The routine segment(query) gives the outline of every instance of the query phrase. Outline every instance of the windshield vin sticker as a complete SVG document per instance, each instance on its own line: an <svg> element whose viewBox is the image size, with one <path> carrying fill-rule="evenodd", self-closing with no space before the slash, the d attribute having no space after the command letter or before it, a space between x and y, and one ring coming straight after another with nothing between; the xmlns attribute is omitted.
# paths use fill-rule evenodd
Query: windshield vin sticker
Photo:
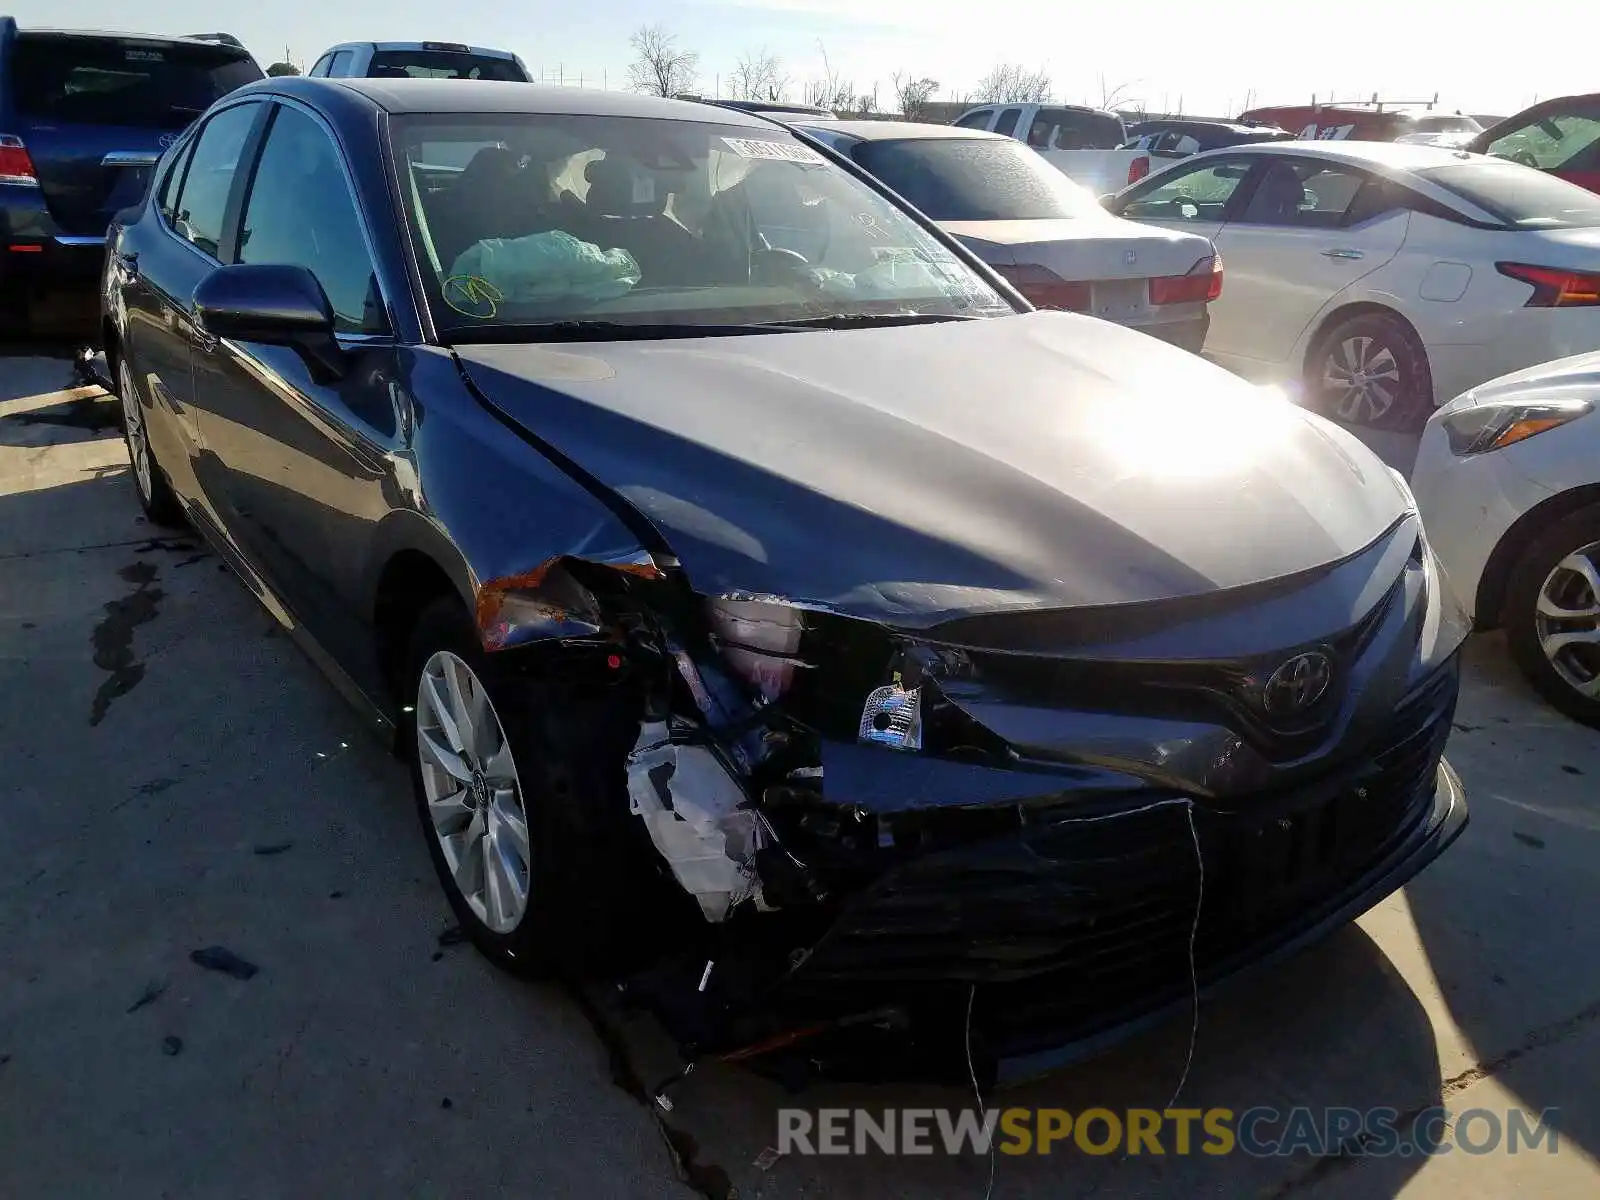
<svg viewBox="0 0 1600 1200"><path fill-rule="evenodd" d="M821 166L825 161L824 157L808 147L796 144L753 139L722 137L722 142L734 153L744 158L794 162Z"/></svg>

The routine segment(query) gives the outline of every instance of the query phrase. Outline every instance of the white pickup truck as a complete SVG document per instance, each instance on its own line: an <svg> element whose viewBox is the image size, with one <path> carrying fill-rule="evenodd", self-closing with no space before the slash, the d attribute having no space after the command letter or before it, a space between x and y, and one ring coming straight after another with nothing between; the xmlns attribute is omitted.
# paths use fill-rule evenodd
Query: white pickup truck
<svg viewBox="0 0 1600 1200"><path fill-rule="evenodd" d="M995 132L1023 141L1064 174L1096 195L1114 193L1149 174L1152 162L1147 151L1119 149L1128 139L1123 122L1115 112L1069 105L995 103L969 109L954 122L954 126Z"/></svg>

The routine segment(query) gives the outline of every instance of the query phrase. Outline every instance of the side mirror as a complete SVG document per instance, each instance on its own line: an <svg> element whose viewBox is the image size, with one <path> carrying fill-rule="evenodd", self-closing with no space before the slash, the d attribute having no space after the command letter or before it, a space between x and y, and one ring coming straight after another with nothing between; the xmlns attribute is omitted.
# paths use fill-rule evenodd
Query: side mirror
<svg viewBox="0 0 1600 1200"><path fill-rule="evenodd" d="M1113 207L1116 197L1116 193L1106 193L1099 196L1098 199L1100 206L1108 211L1113 211Z"/></svg>
<svg viewBox="0 0 1600 1200"><path fill-rule="evenodd" d="M233 264L216 269L197 286L194 295L196 318L201 328L213 337L291 347L303 358L317 382L329 382L343 377L347 370L346 353L334 337L334 317L329 300L316 277L306 267L274 264Z"/></svg>

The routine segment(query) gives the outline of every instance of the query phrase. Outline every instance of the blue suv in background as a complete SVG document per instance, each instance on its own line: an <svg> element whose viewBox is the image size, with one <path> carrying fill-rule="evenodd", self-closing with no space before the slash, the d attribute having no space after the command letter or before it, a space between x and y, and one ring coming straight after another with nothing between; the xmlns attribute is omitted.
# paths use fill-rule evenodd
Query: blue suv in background
<svg viewBox="0 0 1600 1200"><path fill-rule="evenodd" d="M0 15L0 333L26 332L56 309L58 301L83 302L84 314L91 324L107 226L115 213L141 200L153 167L166 147L218 98L264 75L240 42L224 33L176 37L46 29L19 29L14 19Z"/></svg>

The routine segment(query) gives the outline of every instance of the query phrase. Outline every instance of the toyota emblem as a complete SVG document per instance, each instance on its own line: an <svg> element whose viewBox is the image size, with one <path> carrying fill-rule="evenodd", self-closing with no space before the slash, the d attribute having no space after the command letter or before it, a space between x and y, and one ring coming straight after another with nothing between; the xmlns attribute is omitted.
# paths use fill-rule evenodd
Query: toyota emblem
<svg viewBox="0 0 1600 1200"><path fill-rule="evenodd" d="M163 149L169 148L177 142L179 135L174 133L167 133L162 135L158 139L158 145Z"/></svg>
<svg viewBox="0 0 1600 1200"><path fill-rule="evenodd" d="M1317 704L1327 693L1332 681L1332 662L1328 655L1320 651L1311 651L1294 656L1283 663L1269 676L1262 690L1262 706L1270 716L1291 717L1302 714Z"/></svg>

